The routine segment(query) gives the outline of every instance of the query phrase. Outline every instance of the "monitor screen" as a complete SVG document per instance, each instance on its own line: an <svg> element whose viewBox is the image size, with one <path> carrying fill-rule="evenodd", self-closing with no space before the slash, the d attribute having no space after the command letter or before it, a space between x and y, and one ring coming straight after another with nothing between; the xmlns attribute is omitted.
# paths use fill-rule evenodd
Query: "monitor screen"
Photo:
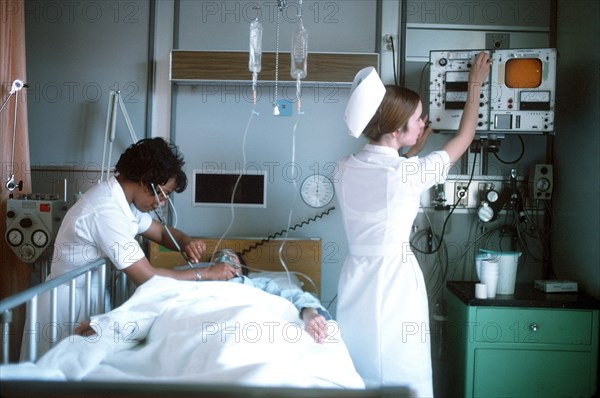
<svg viewBox="0 0 600 398"><path fill-rule="evenodd" d="M224 206L259 207L266 208L266 172L213 171L209 172L200 170L194 170L193 185L193 206Z"/></svg>
<svg viewBox="0 0 600 398"><path fill-rule="evenodd" d="M514 59L510 59L506 62L505 73L505 83L508 88L536 88L540 86L542 82L542 63L540 59L536 58L516 58Z"/></svg>

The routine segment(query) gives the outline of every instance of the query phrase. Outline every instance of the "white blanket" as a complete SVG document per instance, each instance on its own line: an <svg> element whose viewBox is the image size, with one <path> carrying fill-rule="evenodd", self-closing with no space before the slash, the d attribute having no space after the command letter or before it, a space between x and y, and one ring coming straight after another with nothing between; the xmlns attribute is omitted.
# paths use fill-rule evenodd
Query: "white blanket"
<svg viewBox="0 0 600 398"><path fill-rule="evenodd" d="M330 335L323 344L316 343L304 330L296 308L288 301L250 286L226 282L183 282L161 277L154 277L139 288L133 296L120 307L106 314L92 318L92 326L98 334L88 337L72 336L60 343L35 364L41 370L62 374L68 380L175 382L269 386L344 388L364 388L364 384L354 368L336 322L329 321Z"/></svg>

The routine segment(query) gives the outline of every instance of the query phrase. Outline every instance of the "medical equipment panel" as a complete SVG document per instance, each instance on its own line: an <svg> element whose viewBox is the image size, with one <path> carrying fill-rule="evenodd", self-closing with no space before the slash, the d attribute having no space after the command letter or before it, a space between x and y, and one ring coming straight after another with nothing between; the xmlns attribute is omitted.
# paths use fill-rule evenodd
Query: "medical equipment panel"
<svg viewBox="0 0 600 398"><path fill-rule="evenodd" d="M480 50L464 50L462 51L430 51L430 104L429 119L434 130L450 130L457 131L467 98L469 69ZM487 130L489 126L489 82L485 82L482 88L478 118L478 130Z"/></svg>
<svg viewBox="0 0 600 398"><path fill-rule="evenodd" d="M499 134L511 133L550 134L554 133L554 122L556 67L556 49L544 48L542 49L503 49L486 51L491 56L492 62L490 76L487 83L482 88L477 127L477 133L484 136L488 133ZM468 74L473 61L480 50L469 50L447 51L430 51L430 118L433 130L446 131L456 131L459 125L466 99Z"/></svg>
<svg viewBox="0 0 600 398"><path fill-rule="evenodd" d="M33 263L48 250L52 247L54 240L67 209L66 201L59 199L57 195L47 194L22 194L16 199L12 199L7 202L6 220L7 224L6 240L13 251L23 262Z"/></svg>
<svg viewBox="0 0 600 398"><path fill-rule="evenodd" d="M556 49L533 49L515 50L495 50L492 55L490 118L490 131L509 132L531 132L550 133L554 131L555 86L556 76Z"/></svg>

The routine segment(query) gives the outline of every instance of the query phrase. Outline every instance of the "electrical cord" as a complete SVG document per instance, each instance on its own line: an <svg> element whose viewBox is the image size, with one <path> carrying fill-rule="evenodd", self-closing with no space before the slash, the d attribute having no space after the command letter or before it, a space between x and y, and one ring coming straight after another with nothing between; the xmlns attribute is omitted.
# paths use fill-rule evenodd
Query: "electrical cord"
<svg viewBox="0 0 600 398"><path fill-rule="evenodd" d="M455 202L445 220L440 235L440 242L436 248L429 252L420 250L414 246L412 242L409 242L412 249L420 253L425 254L433 254L437 252L440 248L442 246L446 228L449 220L458 205L463 197L468 194L469 188L474 176L477 154L475 151L472 169L471 174L464 191L459 192L459 198Z"/></svg>
<svg viewBox="0 0 600 398"><path fill-rule="evenodd" d="M421 70L419 81L419 95L422 99L424 97L423 94L423 83L425 71L427 68L427 67L431 65L431 62L427 61Z"/></svg>
<svg viewBox="0 0 600 398"><path fill-rule="evenodd" d="M390 35L390 41L392 53L392 60L393 68L394 80L396 87L398 84L397 73L396 68L397 70L396 63L396 57L394 43L393 39L393 35Z"/></svg>
<svg viewBox="0 0 600 398"><path fill-rule="evenodd" d="M521 147L521 152L519 156L513 161L506 161L500 158L496 152L494 152L494 156L495 156L497 160L504 164L509 165L515 164L519 162L523 157L525 152L525 144L523 139L520 134L516 136L520 139Z"/></svg>

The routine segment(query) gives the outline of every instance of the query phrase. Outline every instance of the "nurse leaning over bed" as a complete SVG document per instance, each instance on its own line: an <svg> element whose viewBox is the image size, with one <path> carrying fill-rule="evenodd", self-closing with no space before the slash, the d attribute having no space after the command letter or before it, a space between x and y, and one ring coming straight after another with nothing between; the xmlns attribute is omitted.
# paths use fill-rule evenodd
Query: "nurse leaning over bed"
<svg viewBox="0 0 600 398"><path fill-rule="evenodd" d="M233 277L237 271L231 265L223 263L199 270L190 269L178 270L155 268L150 263L136 239L140 235L173 250L181 249L191 262L198 262L206 249L203 240L193 239L180 230L170 227L170 231L177 243L175 244L162 224L154 220L148 213L166 204L169 195L174 192L182 192L187 187L187 178L183 170L184 160L177 147L161 138L142 139L129 147L121 156L115 167L115 175L93 187L68 211L57 234L49 279L55 278L103 257L107 257L117 269L121 270L137 285L141 285L155 275L159 275L180 280L227 280ZM67 337L69 328L68 321L68 287L60 287L58 295L58 321L55 325L42 318L50 312L43 310L49 303L48 297L40 299L40 310L37 337L40 341L38 356L44 353L52 343L43 336L49 336L48 329L53 328L58 331L58 340ZM83 321L83 306L77 303L78 322ZM24 337L31 338L33 329L27 324ZM77 282L77 287L83 289L84 281L83 276Z"/></svg>
<svg viewBox="0 0 600 398"><path fill-rule="evenodd" d="M471 68L468 80L468 96L458 132L442 149L423 157L414 156L412 149L405 158L399 155L400 148L413 146L429 132L425 125L426 117L422 117L422 104L417 93L397 86L384 86L373 68L358 73L346 113L346 122L355 138L362 134L368 138L368 144L358 153L341 160L335 186L342 213L349 251L340 276L338 294L337 319L356 368L368 387L402 385L411 387L419 397L433 397L430 345L429 313L426 288L421 270L415 256L410 250L409 235L419 208L421 193L436 184L444 181L450 167L468 148L475 135L481 88L489 72L490 58L484 53L479 53Z"/></svg>

